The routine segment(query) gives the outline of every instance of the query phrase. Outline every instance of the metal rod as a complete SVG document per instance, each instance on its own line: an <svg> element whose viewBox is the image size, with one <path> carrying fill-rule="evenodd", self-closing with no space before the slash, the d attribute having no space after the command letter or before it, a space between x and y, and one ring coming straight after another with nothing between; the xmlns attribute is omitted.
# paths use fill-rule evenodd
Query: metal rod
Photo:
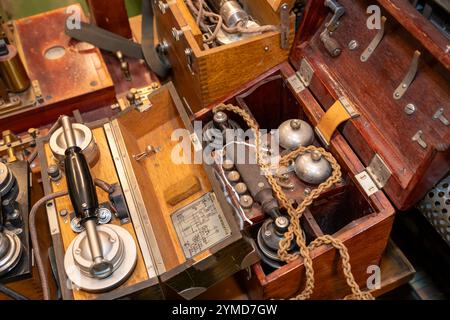
<svg viewBox="0 0 450 320"><path fill-rule="evenodd" d="M75 136L70 118L68 116L64 116L62 117L61 118L61 122L63 129L64 135L66 142L67 148L73 147L76 146L76 141Z"/></svg>
<svg viewBox="0 0 450 320"><path fill-rule="evenodd" d="M102 248L99 237L96 225L96 222L93 220L89 220L84 223L84 226L86 230L88 241L92 256L92 260L96 263L101 263L103 260L103 255Z"/></svg>

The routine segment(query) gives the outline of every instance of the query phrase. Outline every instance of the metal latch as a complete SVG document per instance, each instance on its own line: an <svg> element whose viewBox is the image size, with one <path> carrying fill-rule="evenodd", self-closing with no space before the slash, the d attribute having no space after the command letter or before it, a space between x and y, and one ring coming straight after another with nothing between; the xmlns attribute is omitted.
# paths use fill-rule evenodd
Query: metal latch
<svg viewBox="0 0 450 320"><path fill-rule="evenodd" d="M316 127L315 131L318 136L323 144L328 148L329 147L332 136L339 126L341 124L347 121L360 115L358 111L353 107L345 97L340 97L330 108L325 114L320 121Z"/></svg>
<svg viewBox="0 0 450 320"><path fill-rule="evenodd" d="M280 47L283 49L289 49L290 24L289 13L289 8L288 4L285 3L281 5L280 12L280 27L281 43Z"/></svg>
<svg viewBox="0 0 450 320"><path fill-rule="evenodd" d="M307 88L310 84L312 80L314 74L314 70L310 64L306 59L302 59L298 73L298 75L300 79Z"/></svg>
<svg viewBox="0 0 450 320"><path fill-rule="evenodd" d="M360 173L355 176L357 180L364 190L367 195L370 196L382 189L387 183L392 174L392 173L383 160L379 155L380 154L375 154L368 167L364 171Z"/></svg>

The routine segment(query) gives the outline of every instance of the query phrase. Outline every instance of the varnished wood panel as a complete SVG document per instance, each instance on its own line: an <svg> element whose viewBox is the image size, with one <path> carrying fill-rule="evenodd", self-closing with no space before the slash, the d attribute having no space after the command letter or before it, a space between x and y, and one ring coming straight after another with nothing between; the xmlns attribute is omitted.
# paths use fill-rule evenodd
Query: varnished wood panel
<svg viewBox="0 0 450 320"><path fill-rule="evenodd" d="M442 46L438 32L428 21L424 21L423 32L417 31L419 18L407 20L413 9L407 10L408 16L400 16L394 8L399 1L380 1L388 10L382 9L382 14L387 17L385 36L368 61L364 63L360 61L360 55L378 31L366 28L366 18L365 11L370 2L365 0L354 1L344 0L340 2L346 9L346 13L341 19L339 28L333 33L333 38L337 40L344 49L339 57L331 58L326 52L317 31L307 42L296 43L293 52L292 60L297 68L303 56L309 61L315 72L310 88L325 110L340 96L346 96L360 113L361 117L354 119L342 127L342 131L364 164L368 166L375 153L379 154L393 174L384 189L398 208L404 210L412 206L436 183L445 175L450 165L450 150L448 139L450 128L438 120L433 120L433 116L440 106L444 108L444 114L450 114L450 96L449 75L445 60L436 53L436 46ZM421 51L418 73L403 97L399 100L393 99L393 93L407 73L415 50ZM319 16L323 20L326 14L310 3L304 20ZM428 146L424 149L411 139L419 130L423 130L423 138ZM417 111L412 115L407 115L403 110L408 103L415 104ZM360 45L357 50L351 51L347 49L347 44L352 40L357 40ZM300 35L309 32L306 26L300 29ZM400 6L407 8L410 4L406 3ZM323 30L323 24L316 30Z"/></svg>

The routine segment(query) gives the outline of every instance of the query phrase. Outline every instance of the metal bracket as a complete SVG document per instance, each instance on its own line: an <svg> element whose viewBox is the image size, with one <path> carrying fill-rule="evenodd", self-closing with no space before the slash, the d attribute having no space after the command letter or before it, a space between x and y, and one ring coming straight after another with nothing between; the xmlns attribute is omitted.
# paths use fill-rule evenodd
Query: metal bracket
<svg viewBox="0 0 450 320"><path fill-rule="evenodd" d="M300 79L303 83L305 87L308 87L310 84L314 74L314 71L312 67L306 59L302 59L298 73L298 75Z"/></svg>
<svg viewBox="0 0 450 320"><path fill-rule="evenodd" d="M280 27L281 43L280 47L283 49L289 49L289 45L290 25L289 12L289 8L288 4L285 3L281 5L280 12Z"/></svg>
<svg viewBox="0 0 450 320"><path fill-rule="evenodd" d="M133 88L130 91L131 95L131 99L127 98L129 105L135 108L140 112L144 112L148 110L152 107L152 103L149 99L149 97L155 90L159 88L159 84L155 82L150 85L142 88L137 89ZM127 105L124 105L124 101L119 100L119 106L122 108L127 107Z"/></svg>
<svg viewBox="0 0 450 320"><path fill-rule="evenodd" d="M401 99L413 81L416 75L418 69L419 57L421 56L421 52L417 50L416 50L413 57L409 70L402 82L394 92L393 96L395 100L397 100Z"/></svg>
<svg viewBox="0 0 450 320"><path fill-rule="evenodd" d="M39 82L38 80L33 80L32 83L32 89L35 96L36 101L38 104L42 104L45 102L43 97Z"/></svg>
<svg viewBox="0 0 450 320"><path fill-rule="evenodd" d="M188 48L186 48L184 52L185 52L186 57L187 61L187 66L189 70L192 75L195 75L195 73L193 69L193 56L192 58L193 53L192 49Z"/></svg>
<svg viewBox="0 0 450 320"><path fill-rule="evenodd" d="M450 125L449 124L449 120L444 116L444 108L439 108L433 116L433 120L439 120L446 126Z"/></svg>
<svg viewBox="0 0 450 320"><path fill-rule="evenodd" d="M420 130L412 137L412 141L416 142L424 149L425 149L429 146L428 145L422 137L423 136L423 132L424 131Z"/></svg>
<svg viewBox="0 0 450 320"><path fill-rule="evenodd" d="M362 62L366 62L370 57L371 55L375 50L383 38L384 37L385 29L385 23L387 19L385 16L382 16L381 21L381 27L376 35L372 40L368 46L364 51L361 56L360 59Z"/></svg>
<svg viewBox="0 0 450 320"><path fill-rule="evenodd" d="M359 112L355 109L345 97L340 97L328 110L322 118L316 127L315 130L316 133L325 147L329 147L332 136L339 126L341 124L351 119L360 116Z"/></svg>
<svg viewBox="0 0 450 320"><path fill-rule="evenodd" d="M379 191L379 190L374 181L370 176L367 171L364 171L354 176L365 192L369 197Z"/></svg>
<svg viewBox="0 0 450 320"><path fill-rule="evenodd" d="M56 210L55 200L52 200L47 202L45 207L46 209L47 214L50 233L52 236L60 233L60 230L58 220L58 214Z"/></svg>
<svg viewBox="0 0 450 320"><path fill-rule="evenodd" d="M192 133L190 136L191 141L194 148L194 150L197 154L197 152L201 152L203 151L203 147L201 141L198 137L196 133Z"/></svg>
<svg viewBox="0 0 450 320"><path fill-rule="evenodd" d="M366 169L367 173L368 173L376 185L379 189L382 189L387 183L392 174L392 173L386 164L383 160L379 155L380 154L375 154L369 165Z"/></svg>

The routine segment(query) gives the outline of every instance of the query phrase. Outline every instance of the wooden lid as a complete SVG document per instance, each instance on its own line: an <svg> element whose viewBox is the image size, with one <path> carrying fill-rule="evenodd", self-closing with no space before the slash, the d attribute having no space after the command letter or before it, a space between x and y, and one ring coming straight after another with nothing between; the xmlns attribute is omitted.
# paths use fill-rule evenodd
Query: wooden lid
<svg viewBox="0 0 450 320"><path fill-rule="evenodd" d="M450 169L450 83L449 79L450 57L447 51L448 40L427 20L407 2L399 0L378 0L381 16L386 18L384 36L368 58L362 56L380 30L368 28L376 16L367 14L369 3L365 1L337 0L345 9L345 14L340 18L338 27L330 36L340 46L341 54L337 57L331 57L321 39L321 34L332 17L331 10L321 1L309 1L291 55L291 62L298 70L302 64L313 70L313 77L308 87L326 111L339 98L345 97L360 114L339 128L364 163L376 175L380 175L381 186L399 210L405 210L417 203L436 183L447 175ZM402 86L409 71L414 68L414 56L418 62L417 73L409 72L413 79L410 85Z"/></svg>

